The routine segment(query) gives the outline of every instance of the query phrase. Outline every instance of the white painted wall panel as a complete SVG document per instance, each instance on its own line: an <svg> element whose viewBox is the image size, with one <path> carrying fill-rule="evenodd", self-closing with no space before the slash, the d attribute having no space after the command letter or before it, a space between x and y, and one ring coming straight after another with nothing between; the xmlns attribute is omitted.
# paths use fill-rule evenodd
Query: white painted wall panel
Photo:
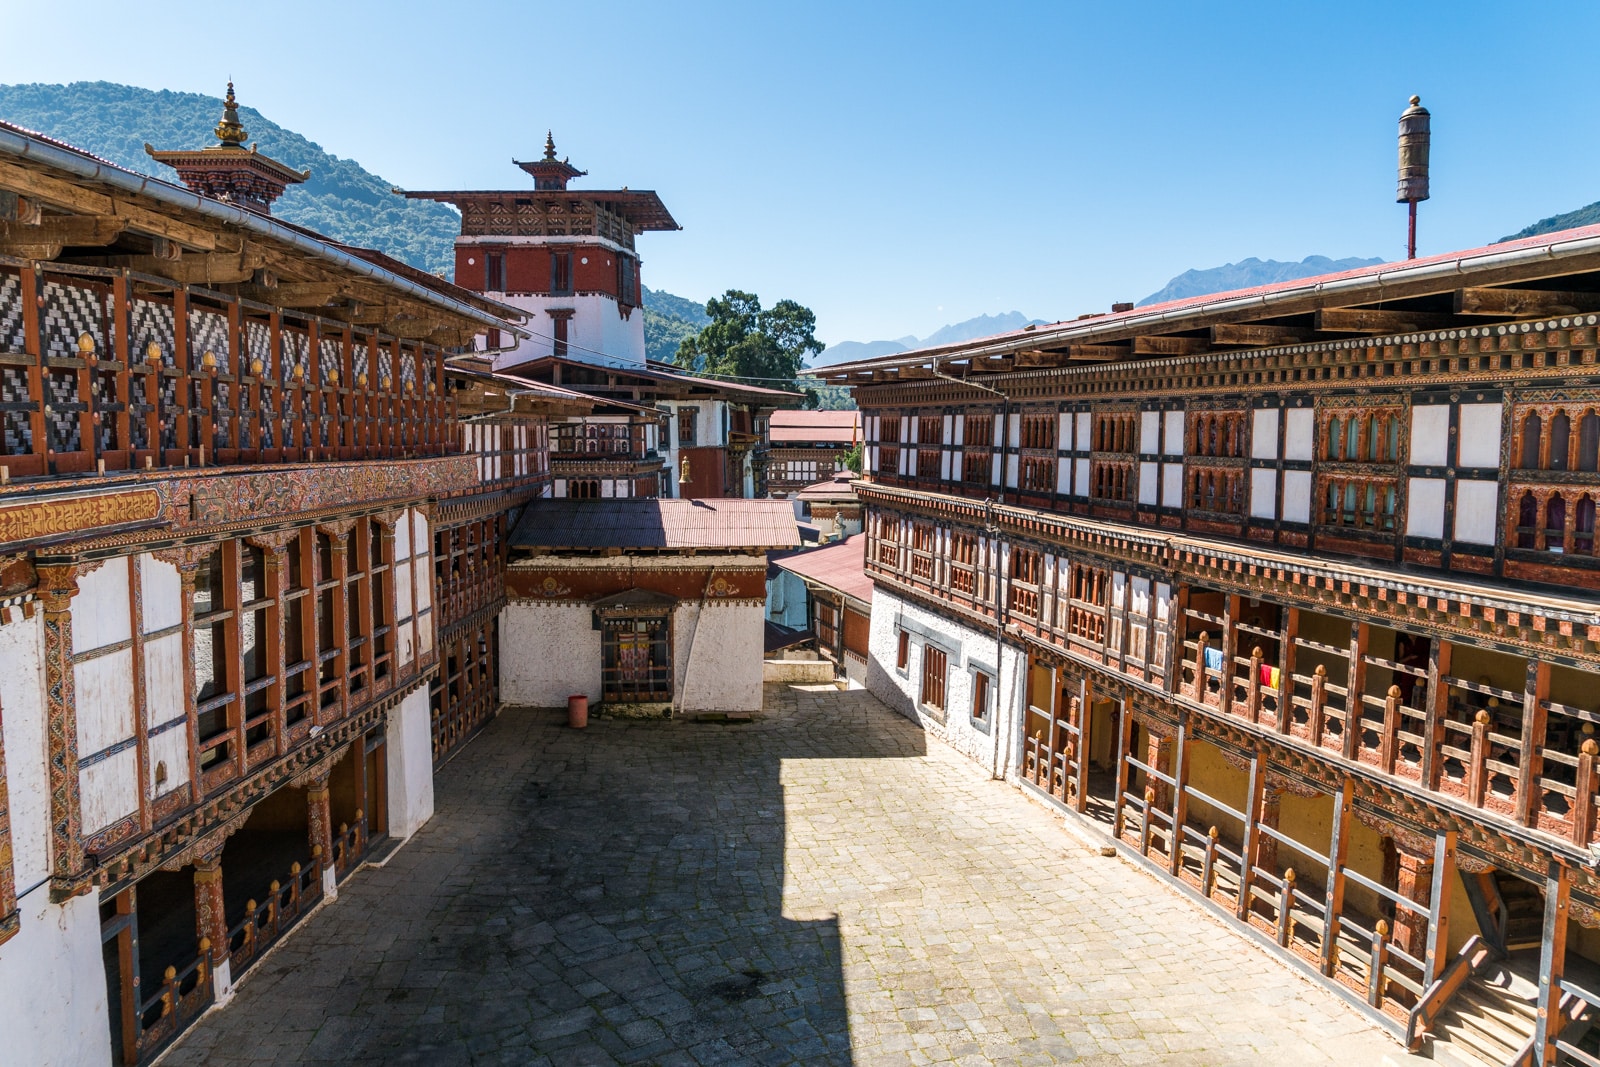
<svg viewBox="0 0 1600 1067"><path fill-rule="evenodd" d="M1020 446L1021 440L1021 414L1014 412L1008 415L1008 437L1005 443L1010 446L1015 447Z"/></svg>
<svg viewBox="0 0 1600 1067"><path fill-rule="evenodd" d="M412 614L412 592L411 565L409 560L401 560L397 558L394 568L394 582L396 601L397 619L404 620Z"/></svg>
<svg viewBox="0 0 1600 1067"><path fill-rule="evenodd" d="M1314 446L1314 412L1308 408L1289 409L1286 413L1284 458L1293 461L1309 461L1313 458Z"/></svg>
<svg viewBox="0 0 1600 1067"><path fill-rule="evenodd" d="M756 711L762 707L762 672L763 646L762 607L753 605L711 603L705 606L695 603L680 604L674 611L674 678L678 709L687 712Z"/></svg>
<svg viewBox="0 0 1600 1067"><path fill-rule="evenodd" d="M6 1064L58 1067L111 1067L105 971L102 961L98 896L93 893L76 896L61 904L50 903L48 886L41 886L19 900L20 923L19 932L0 949L0 1027L4 1048L0 1056Z"/></svg>
<svg viewBox="0 0 1600 1067"><path fill-rule="evenodd" d="M1254 410L1251 440L1251 458L1266 460L1278 458L1279 443L1278 436L1280 413L1275 407Z"/></svg>
<svg viewBox="0 0 1600 1067"><path fill-rule="evenodd" d="M1498 496L1498 485L1495 481L1462 479L1457 481L1454 520L1454 541L1491 546L1495 544L1499 525Z"/></svg>
<svg viewBox="0 0 1600 1067"><path fill-rule="evenodd" d="M1281 510L1281 518L1286 522L1305 523L1310 522L1311 496L1311 473L1307 471L1284 471L1283 476L1283 486Z"/></svg>
<svg viewBox="0 0 1600 1067"><path fill-rule="evenodd" d="M1142 411L1140 415L1139 452L1145 454L1155 454L1160 452L1160 439L1161 413L1157 411Z"/></svg>
<svg viewBox="0 0 1600 1067"><path fill-rule="evenodd" d="M74 670L78 751L81 756L86 756L133 736L135 730L133 697L132 648L125 648L75 664Z"/></svg>
<svg viewBox="0 0 1600 1067"><path fill-rule="evenodd" d="M1090 460L1086 458L1074 459L1074 495L1078 497L1087 497L1089 493Z"/></svg>
<svg viewBox="0 0 1600 1067"><path fill-rule="evenodd" d="M15 618L0 627L0 707L3 711L3 732L14 867L14 880L19 896L48 876L50 834L47 738L42 645L42 611L29 618ZM0 1020L6 1019L8 1000L0 996ZM4 961L6 949L0 949L0 966Z"/></svg>
<svg viewBox="0 0 1600 1067"><path fill-rule="evenodd" d="M1277 517L1278 496L1277 491L1277 471L1272 469L1253 469L1251 473L1250 496L1250 517L1271 521Z"/></svg>
<svg viewBox="0 0 1600 1067"><path fill-rule="evenodd" d="M146 796L152 800L188 783L189 775L189 762L187 730L181 727L175 726L151 738L149 745L148 779L146 783ZM165 764L166 778L158 787L157 778L162 764Z"/></svg>
<svg viewBox="0 0 1600 1067"><path fill-rule="evenodd" d="M404 511L395 524L394 547L394 553L396 560L411 556L411 542L409 516L409 511Z"/></svg>
<svg viewBox="0 0 1600 1067"><path fill-rule="evenodd" d="M1183 503L1183 467L1181 463L1162 463L1162 506L1169 508L1181 508Z"/></svg>
<svg viewBox="0 0 1600 1067"><path fill-rule="evenodd" d="M1411 478L1408 486L1407 537L1441 538L1443 533L1445 494L1445 481L1441 479Z"/></svg>
<svg viewBox="0 0 1600 1067"><path fill-rule="evenodd" d="M965 443L965 414L956 414L954 417L952 444L961 445Z"/></svg>
<svg viewBox="0 0 1600 1067"><path fill-rule="evenodd" d="M1018 484L1018 469L1019 457L1015 454L1011 454L1006 456L1006 485L1010 488L1016 488Z"/></svg>
<svg viewBox="0 0 1600 1067"><path fill-rule="evenodd" d="M71 603L73 630L73 652L84 652L131 638L130 578L129 557L109 561L78 580L79 591Z"/></svg>
<svg viewBox="0 0 1600 1067"><path fill-rule="evenodd" d="M138 767L136 749L129 748L80 769L82 826L84 835L93 834L137 810L138 806Z"/></svg>
<svg viewBox="0 0 1600 1067"><path fill-rule="evenodd" d="M1159 464L1154 462L1140 462L1139 470L1138 501L1140 505L1149 506L1155 506L1159 499Z"/></svg>
<svg viewBox="0 0 1600 1067"><path fill-rule="evenodd" d="M1459 430L1458 467L1498 468L1500 459L1502 409L1500 404L1462 404L1459 410Z"/></svg>
<svg viewBox="0 0 1600 1067"><path fill-rule="evenodd" d="M517 600L507 604L500 614L502 654L499 658L501 699L508 704L533 707L564 707L570 694L584 694L597 703L601 695L601 634L592 628L592 611L587 605Z"/></svg>
<svg viewBox="0 0 1600 1067"><path fill-rule="evenodd" d="M1071 495L1072 462L1068 460L1061 460L1057 466L1057 477L1056 492L1061 495Z"/></svg>
<svg viewBox="0 0 1600 1067"><path fill-rule="evenodd" d="M1410 445L1410 464L1420 466L1442 466L1448 462L1449 423L1450 409L1448 405L1434 404L1413 406Z"/></svg>
<svg viewBox="0 0 1600 1067"><path fill-rule="evenodd" d="M1184 435L1185 413L1181 410L1163 412L1164 426L1163 453L1167 455L1182 455L1184 450Z"/></svg>
<svg viewBox="0 0 1600 1067"><path fill-rule="evenodd" d="M1087 412L1078 412L1076 416L1076 442L1075 447L1077 451L1086 452L1090 450L1091 438L1091 414Z"/></svg>
<svg viewBox="0 0 1600 1067"><path fill-rule="evenodd" d="M420 685L389 711L385 729L389 833L400 841L410 838L434 813L434 790L432 772L431 716L427 685Z"/></svg>
<svg viewBox="0 0 1600 1067"><path fill-rule="evenodd" d="M138 556L140 574L142 609L142 631L148 633L179 625L183 618L182 587L178 569L173 565L147 554Z"/></svg>
<svg viewBox="0 0 1600 1067"><path fill-rule="evenodd" d="M1061 449L1071 449L1073 445L1073 413L1059 413L1058 421L1057 447Z"/></svg>
<svg viewBox="0 0 1600 1067"><path fill-rule="evenodd" d="M183 636L180 631L146 643L144 647L145 692L148 725L152 727L184 716L186 686L183 653Z"/></svg>

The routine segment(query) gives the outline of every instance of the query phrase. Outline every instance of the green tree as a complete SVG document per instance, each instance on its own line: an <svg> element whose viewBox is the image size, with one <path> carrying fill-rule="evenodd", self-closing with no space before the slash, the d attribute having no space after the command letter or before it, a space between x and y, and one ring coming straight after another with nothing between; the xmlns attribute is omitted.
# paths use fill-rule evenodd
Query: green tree
<svg viewBox="0 0 1600 1067"><path fill-rule="evenodd" d="M709 299L705 308L711 323L680 343L675 361L681 367L698 373L764 380L774 385L795 380L808 353L820 353L824 347L814 336L815 316L809 309L791 300L783 300L763 311L758 295L730 289L722 297Z"/></svg>
<svg viewBox="0 0 1600 1067"><path fill-rule="evenodd" d="M858 475L861 474L863 468L864 442L857 441L851 448L838 454L838 459L841 465Z"/></svg>

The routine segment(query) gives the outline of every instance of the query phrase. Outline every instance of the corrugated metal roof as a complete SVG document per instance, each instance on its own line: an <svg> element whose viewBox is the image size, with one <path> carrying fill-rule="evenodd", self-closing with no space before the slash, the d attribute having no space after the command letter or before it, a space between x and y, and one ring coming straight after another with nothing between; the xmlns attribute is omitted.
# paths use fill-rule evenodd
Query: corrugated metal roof
<svg viewBox="0 0 1600 1067"><path fill-rule="evenodd" d="M780 500L714 499L705 500L659 499L577 500L540 499L528 506L511 537L512 548L526 549L723 550L786 549L801 543L791 503Z"/></svg>
<svg viewBox="0 0 1600 1067"><path fill-rule="evenodd" d="M859 411L833 411L781 410L773 413L769 423L769 439L772 444L819 442L835 443L849 445L859 438L861 425Z"/></svg>
<svg viewBox="0 0 1600 1067"><path fill-rule="evenodd" d="M864 569L866 538L864 534L857 534L831 545L793 553L774 553L770 558L773 564L798 576L839 591L858 600L871 603L874 586Z"/></svg>

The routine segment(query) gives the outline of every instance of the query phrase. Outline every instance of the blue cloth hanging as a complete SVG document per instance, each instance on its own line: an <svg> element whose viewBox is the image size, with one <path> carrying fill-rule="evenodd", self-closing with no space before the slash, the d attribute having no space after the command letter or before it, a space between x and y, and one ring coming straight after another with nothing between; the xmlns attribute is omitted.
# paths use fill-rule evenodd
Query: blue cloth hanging
<svg viewBox="0 0 1600 1067"><path fill-rule="evenodd" d="M1205 665L1207 669L1220 672L1223 668L1223 654L1221 648L1211 647L1205 648Z"/></svg>

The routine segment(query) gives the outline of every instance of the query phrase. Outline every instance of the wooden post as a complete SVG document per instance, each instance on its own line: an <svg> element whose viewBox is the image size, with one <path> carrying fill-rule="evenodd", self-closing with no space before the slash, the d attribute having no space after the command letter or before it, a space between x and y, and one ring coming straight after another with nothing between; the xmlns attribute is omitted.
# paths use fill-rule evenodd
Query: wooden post
<svg viewBox="0 0 1600 1067"><path fill-rule="evenodd" d="M1447 700L1447 687L1442 680L1451 670L1452 644L1436 637L1431 642L1428 665L1427 696L1423 734L1425 741L1423 748L1421 779L1424 788L1437 790L1441 764L1438 748L1442 740Z"/></svg>
<svg viewBox="0 0 1600 1067"><path fill-rule="evenodd" d="M1430 923L1435 902L1430 894L1437 879L1432 855L1418 855L1410 851L1397 839L1396 843L1397 877L1396 889L1401 896L1415 903L1428 906L1429 912L1424 915L1400 906L1395 907L1394 939L1407 954L1419 958L1425 957L1426 947L1431 941Z"/></svg>
<svg viewBox="0 0 1600 1067"><path fill-rule="evenodd" d="M1386 920L1380 919L1375 924L1370 956L1367 993L1367 1001L1371 1007L1381 1008L1385 985L1384 973L1387 967L1389 926Z"/></svg>
<svg viewBox="0 0 1600 1067"><path fill-rule="evenodd" d="M1345 704L1345 733L1343 739L1343 754L1346 759L1357 760L1361 745L1361 736L1363 732L1365 669L1364 655L1368 636L1368 626L1363 623L1352 623L1350 652L1347 676L1347 690Z"/></svg>
<svg viewBox="0 0 1600 1067"><path fill-rule="evenodd" d="M1258 645L1253 647L1249 663L1249 674L1247 684L1247 712L1251 723L1258 723L1260 719L1261 701L1261 689L1260 676L1263 659L1262 649Z"/></svg>
<svg viewBox="0 0 1600 1067"><path fill-rule="evenodd" d="M1124 812L1125 794L1128 788L1129 768L1127 761L1131 751L1133 719L1125 701L1119 712L1116 766L1116 792L1114 808L1113 837L1120 840L1124 827Z"/></svg>
<svg viewBox="0 0 1600 1067"><path fill-rule="evenodd" d="M1170 828L1168 864L1170 873L1176 877L1182 865L1184 830L1186 820L1188 800L1187 779L1189 771L1189 750L1191 739L1185 722L1180 718L1177 738L1175 758L1176 762L1173 774L1176 784L1173 790L1172 823Z"/></svg>
<svg viewBox="0 0 1600 1067"><path fill-rule="evenodd" d="M1521 742L1516 798L1516 809L1519 822L1530 826L1536 824L1541 796L1537 783L1542 770L1542 751L1545 739L1550 670L1548 662L1530 659L1525 674Z"/></svg>
<svg viewBox="0 0 1600 1067"><path fill-rule="evenodd" d="M1284 625L1280 635L1280 672L1278 686L1278 732L1286 734L1291 732L1294 719L1294 687L1293 676L1297 668L1297 647L1295 640L1298 633L1300 609L1290 607L1285 614Z"/></svg>
<svg viewBox="0 0 1600 1067"><path fill-rule="evenodd" d="M1233 691L1234 687L1233 677L1238 637L1235 627L1240 614L1239 605L1242 598L1235 595L1224 596L1224 621L1221 639L1221 672L1219 698L1219 707L1228 714L1234 713Z"/></svg>
<svg viewBox="0 0 1600 1067"><path fill-rule="evenodd" d="M1486 788L1488 771L1487 764L1491 716L1487 710L1481 709L1476 713L1471 734L1470 759L1466 784L1468 804L1482 806Z"/></svg>
<svg viewBox="0 0 1600 1067"><path fill-rule="evenodd" d="M1236 918L1243 922L1248 919L1251 898L1250 891L1260 835L1257 826L1261 816L1266 776L1263 772L1261 755L1258 751L1251 759L1248 772L1247 791L1243 808L1244 816L1240 853L1240 879L1235 911Z"/></svg>
<svg viewBox="0 0 1600 1067"><path fill-rule="evenodd" d="M1578 758L1575 783L1571 835L1572 842L1582 847L1587 847L1593 832L1595 821L1596 758L1600 753L1600 745L1592 736L1584 740Z"/></svg>
<svg viewBox="0 0 1600 1067"><path fill-rule="evenodd" d="M1328 873L1324 912L1323 937L1320 949L1320 959L1322 974L1331 976L1336 964L1337 937L1345 890L1344 863L1352 814L1348 809L1352 791L1350 781L1346 779L1334 796L1331 837L1329 850Z"/></svg>
<svg viewBox="0 0 1600 1067"><path fill-rule="evenodd" d="M1147 786L1144 793L1141 815L1141 829L1139 847L1141 856L1148 856L1151 832L1150 814L1153 809L1155 800L1155 793L1153 787Z"/></svg>
<svg viewBox="0 0 1600 1067"><path fill-rule="evenodd" d="M1325 722L1326 682L1326 666L1319 663L1314 670L1311 686L1310 707L1308 714L1308 728L1311 742L1317 746L1321 746Z"/></svg>
<svg viewBox="0 0 1600 1067"><path fill-rule="evenodd" d="M1093 692L1086 677L1080 684L1080 694L1078 698L1078 750L1076 792L1073 806L1075 811L1082 813L1087 812L1088 785L1091 754L1091 729L1094 712Z"/></svg>
<svg viewBox="0 0 1600 1067"><path fill-rule="evenodd" d="M1212 896L1214 885L1214 868L1219 832L1215 825L1209 828L1206 839L1202 868L1201 883L1202 894L1209 900Z"/></svg>
<svg viewBox="0 0 1600 1067"><path fill-rule="evenodd" d="M1194 695L1195 700L1203 705L1206 701L1207 683L1206 652L1209 640L1209 635L1206 631L1202 631L1197 635L1196 646Z"/></svg>
<svg viewBox="0 0 1600 1067"><path fill-rule="evenodd" d="M1279 895L1277 921L1277 943L1282 947L1288 947L1292 936L1292 914L1296 874L1294 868L1289 868L1284 873Z"/></svg>
<svg viewBox="0 0 1600 1067"><path fill-rule="evenodd" d="M200 944L210 945L211 957L207 962L211 968L213 983L213 995L218 1002L225 1001L231 990L231 974L228 955L228 924L225 911L223 881L219 851L216 855L197 859L194 866L196 930Z"/></svg>
<svg viewBox="0 0 1600 1067"><path fill-rule="evenodd" d="M1542 930L1538 1009L1533 1047L1534 1062L1542 1067L1548 1067L1556 1062L1555 1042L1564 1028L1559 1011L1561 996L1560 984L1564 971L1571 876L1570 871L1553 858L1549 863L1545 893L1545 910Z"/></svg>
<svg viewBox="0 0 1600 1067"><path fill-rule="evenodd" d="M320 878L324 895L331 899L337 897L337 883L333 869L333 847L330 798L327 776L313 780L307 788L308 820L308 834L314 857L318 858L321 864Z"/></svg>
<svg viewBox="0 0 1600 1067"><path fill-rule="evenodd" d="M1444 970L1449 942L1449 909L1455 883L1456 832L1452 830L1436 835L1431 887L1430 916L1424 961L1423 986L1427 987L1437 980Z"/></svg>
<svg viewBox="0 0 1600 1067"><path fill-rule="evenodd" d="M1391 685L1385 697L1383 731L1380 741L1380 765L1386 774L1393 774L1399 750L1399 741L1398 736L1400 721L1401 692L1398 685Z"/></svg>

